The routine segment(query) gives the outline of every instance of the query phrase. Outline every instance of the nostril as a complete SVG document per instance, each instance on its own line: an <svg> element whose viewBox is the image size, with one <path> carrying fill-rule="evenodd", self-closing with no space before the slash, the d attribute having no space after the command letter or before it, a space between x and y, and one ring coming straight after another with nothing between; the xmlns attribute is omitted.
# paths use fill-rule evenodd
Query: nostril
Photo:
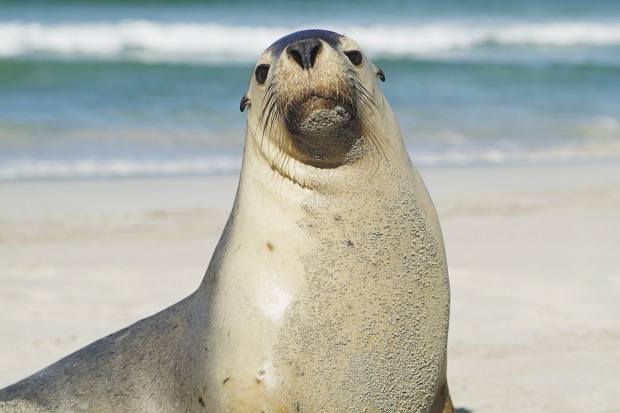
<svg viewBox="0 0 620 413"><path fill-rule="evenodd" d="M313 46L310 51L310 60L311 66L313 66L316 60L318 54L321 48L321 44L320 41L317 40L317 41L316 45Z"/></svg>
<svg viewBox="0 0 620 413"><path fill-rule="evenodd" d="M301 53L297 50L291 50L289 47L289 54L303 69L304 67L304 62Z"/></svg>
<svg viewBox="0 0 620 413"><path fill-rule="evenodd" d="M291 43L287 49L287 53L304 69L308 69L314 66L317 57L322 47L319 39L315 38L306 39Z"/></svg>

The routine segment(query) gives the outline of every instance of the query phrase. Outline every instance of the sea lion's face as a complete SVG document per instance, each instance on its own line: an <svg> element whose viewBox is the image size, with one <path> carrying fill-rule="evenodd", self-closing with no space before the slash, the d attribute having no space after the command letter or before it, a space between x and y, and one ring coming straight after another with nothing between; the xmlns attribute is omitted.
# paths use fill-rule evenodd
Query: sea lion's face
<svg viewBox="0 0 620 413"><path fill-rule="evenodd" d="M270 46L257 61L248 92L241 101L241 110L250 105L250 116L257 116L256 131L250 131L260 138L261 145L266 138L269 144L276 145L281 152L307 165L318 168L334 168L354 161L363 155L365 130L368 126L363 119L363 112L370 110L376 104L373 91L377 76L384 80L383 73L364 56L356 42L342 35L332 32L320 30L306 30L285 36Z"/></svg>

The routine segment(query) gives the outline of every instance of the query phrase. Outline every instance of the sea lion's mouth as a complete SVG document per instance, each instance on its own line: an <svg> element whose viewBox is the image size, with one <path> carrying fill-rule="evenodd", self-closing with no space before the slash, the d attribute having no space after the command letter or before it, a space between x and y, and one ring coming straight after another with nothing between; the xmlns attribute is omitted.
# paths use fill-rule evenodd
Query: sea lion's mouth
<svg viewBox="0 0 620 413"><path fill-rule="evenodd" d="M295 102L290 105L285 117L285 125L291 136L293 145L301 161L322 168L331 168L339 166L346 162L348 155L358 142L360 135L356 123L356 112L353 104L345 101L313 95L304 99Z"/></svg>

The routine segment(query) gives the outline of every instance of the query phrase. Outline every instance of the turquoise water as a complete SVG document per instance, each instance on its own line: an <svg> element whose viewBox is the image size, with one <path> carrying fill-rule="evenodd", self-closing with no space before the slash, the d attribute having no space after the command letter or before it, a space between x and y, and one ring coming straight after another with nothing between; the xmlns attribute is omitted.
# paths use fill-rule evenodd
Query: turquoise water
<svg viewBox="0 0 620 413"><path fill-rule="evenodd" d="M239 170L246 118L237 108L248 83L252 67L260 52L282 35L303 28L325 28L350 35L386 73L387 82L381 85L396 114L413 161L421 165L533 162L563 162L586 159L620 158L620 1L614 1L534 0L508 1L299 1L74 1L38 2L3 0L0 4L0 180L53 178L226 173Z"/></svg>

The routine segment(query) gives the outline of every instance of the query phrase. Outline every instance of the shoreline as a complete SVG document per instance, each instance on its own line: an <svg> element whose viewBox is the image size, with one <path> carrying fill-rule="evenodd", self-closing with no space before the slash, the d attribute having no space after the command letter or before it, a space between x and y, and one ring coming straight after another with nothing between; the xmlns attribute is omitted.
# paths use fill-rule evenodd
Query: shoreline
<svg viewBox="0 0 620 413"><path fill-rule="evenodd" d="M620 330L618 293L620 286L620 256L620 166L616 162L525 165L437 166L419 168L439 214L445 241L452 288L452 309L449 348L449 383L455 406L473 412L494 412L509 406L514 411L620 412L620 376ZM232 174L215 176L121 178L0 182L0 337L0 388L13 383L91 342L178 302L198 287L232 206L238 177Z"/></svg>

